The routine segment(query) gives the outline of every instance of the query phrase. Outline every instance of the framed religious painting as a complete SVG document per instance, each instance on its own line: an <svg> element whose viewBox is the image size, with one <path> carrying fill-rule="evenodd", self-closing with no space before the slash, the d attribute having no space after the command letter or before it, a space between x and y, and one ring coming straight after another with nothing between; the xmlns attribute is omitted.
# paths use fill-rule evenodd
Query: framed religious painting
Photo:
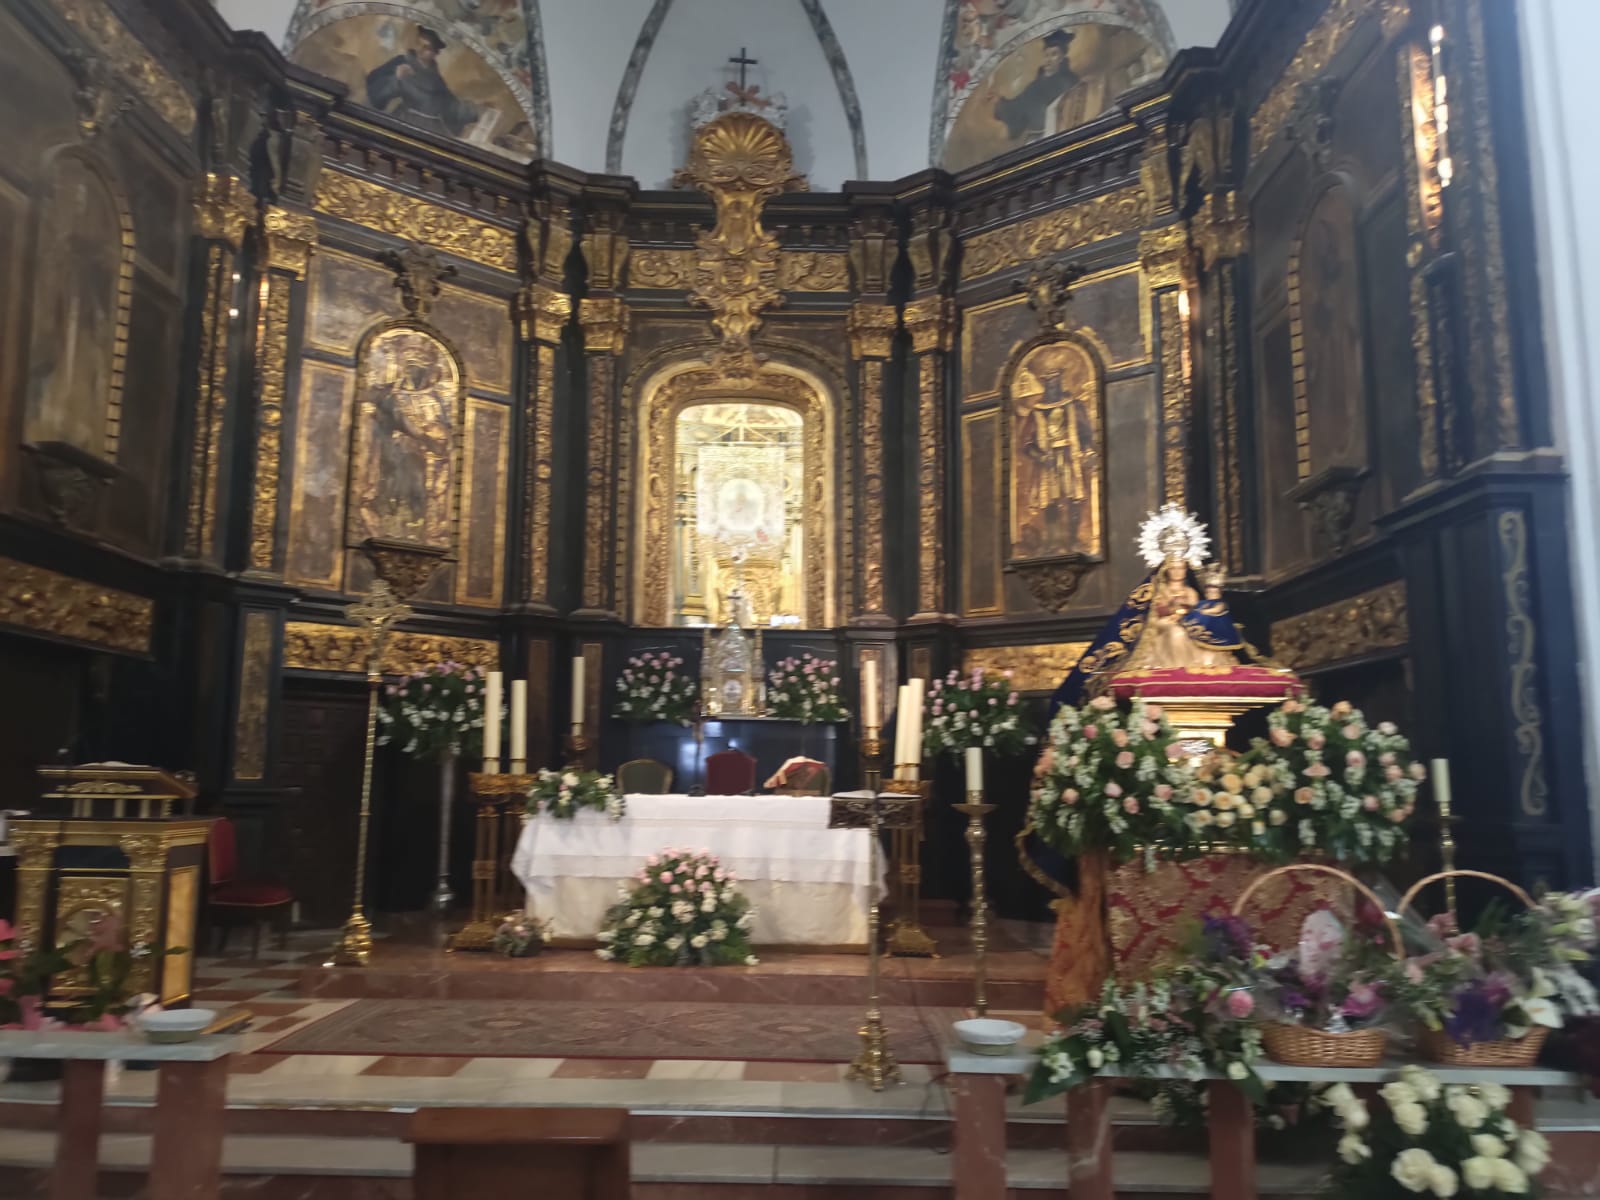
<svg viewBox="0 0 1600 1200"><path fill-rule="evenodd" d="M1010 371L1006 391L1008 447L1010 556L1013 561L1076 556L1096 560L1105 556L1104 517L1105 462L1103 424L1103 371L1088 349L1074 341L1054 341L1029 349Z"/></svg>

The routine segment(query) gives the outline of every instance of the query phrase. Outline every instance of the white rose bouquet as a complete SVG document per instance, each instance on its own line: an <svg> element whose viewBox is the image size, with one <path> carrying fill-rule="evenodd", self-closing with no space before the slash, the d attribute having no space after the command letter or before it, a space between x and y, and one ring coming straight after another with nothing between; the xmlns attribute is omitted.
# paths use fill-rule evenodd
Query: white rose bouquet
<svg viewBox="0 0 1600 1200"><path fill-rule="evenodd" d="M1385 1105L1374 1111L1344 1083L1325 1090L1321 1101L1331 1107L1346 1131L1340 1140L1329 1194L1339 1200L1400 1200L1411 1196L1494 1198L1508 1199L1540 1195L1536 1177L1550 1161L1549 1143L1538 1132L1522 1129L1505 1114L1511 1099L1508 1089L1497 1084L1445 1085L1424 1067L1407 1066L1380 1090Z"/></svg>
<svg viewBox="0 0 1600 1200"><path fill-rule="evenodd" d="M798 721L804 724L833 723L845 720L849 714L841 699L838 661L821 659L809 653L797 657L790 657L779 662L770 674L767 695L769 716Z"/></svg>
<svg viewBox="0 0 1600 1200"><path fill-rule="evenodd" d="M450 661L419 669L384 688L385 702L379 710L379 745L398 744L404 754L412 758L441 760L453 750L471 760L481 756L485 683L483 674L478 668Z"/></svg>
<svg viewBox="0 0 1600 1200"><path fill-rule="evenodd" d="M1037 742L1034 727L1021 707L1019 696L1012 686L1010 672L986 674L981 666L964 678L952 670L946 678L933 680L925 699L924 749L927 754L958 753L974 747L1007 756L1019 754Z"/></svg>
<svg viewBox="0 0 1600 1200"><path fill-rule="evenodd" d="M528 791L527 811L530 816L547 814L558 819L572 819L582 808L602 811L613 821L619 820L625 813L625 800L616 788L613 776L592 771L570 768L559 770L540 769L537 782Z"/></svg>
<svg viewBox="0 0 1600 1200"><path fill-rule="evenodd" d="M617 698L613 713L619 719L635 722L663 721L688 726L695 715L699 693L698 683L685 669L684 659L666 651L644 653L630 658L616 683Z"/></svg>
<svg viewBox="0 0 1600 1200"><path fill-rule="evenodd" d="M631 966L686 966L755 965L759 960L752 954L748 933L756 913L736 887L736 878L711 852L670 849L649 857L629 886L622 887L618 903L607 912L596 955L603 960L623 962Z"/></svg>

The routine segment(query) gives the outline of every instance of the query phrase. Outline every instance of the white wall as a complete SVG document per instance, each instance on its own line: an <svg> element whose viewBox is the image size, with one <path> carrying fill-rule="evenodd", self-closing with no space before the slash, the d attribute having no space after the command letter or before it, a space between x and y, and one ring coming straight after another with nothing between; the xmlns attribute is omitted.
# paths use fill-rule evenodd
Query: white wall
<svg viewBox="0 0 1600 1200"><path fill-rule="evenodd" d="M1600 290L1583 282L1600 280L1600 230L1589 217L1600 189L1600 162L1591 120L1584 115L1592 104L1593 47L1600 41L1600 5L1593 0L1520 0L1518 7L1529 149L1533 170L1544 334L1557 437L1571 476L1569 527L1580 644L1576 649L1585 702L1586 758L1592 825L1600 861L1600 815L1594 807L1600 796L1600 410ZM1546 654L1563 656L1565 647L1546 647Z"/></svg>
<svg viewBox="0 0 1600 1200"><path fill-rule="evenodd" d="M609 124L620 83L639 31L654 4L651 0L604 0L603 7L594 0L540 0L539 9L545 43L552 125L546 152L557 161L581 170L600 173L605 171Z"/></svg>
<svg viewBox="0 0 1600 1200"><path fill-rule="evenodd" d="M241 30L255 30L265 33L280 49L297 0L216 0L217 11L233 28Z"/></svg>
<svg viewBox="0 0 1600 1200"><path fill-rule="evenodd" d="M1160 6L1166 15L1178 49L1215 45L1226 28L1232 14L1231 0L1160 0Z"/></svg>
<svg viewBox="0 0 1600 1200"><path fill-rule="evenodd" d="M824 7L849 64L862 111L869 171L872 179L894 180L927 168L929 109L939 51L944 6L925 0L824 0Z"/></svg>

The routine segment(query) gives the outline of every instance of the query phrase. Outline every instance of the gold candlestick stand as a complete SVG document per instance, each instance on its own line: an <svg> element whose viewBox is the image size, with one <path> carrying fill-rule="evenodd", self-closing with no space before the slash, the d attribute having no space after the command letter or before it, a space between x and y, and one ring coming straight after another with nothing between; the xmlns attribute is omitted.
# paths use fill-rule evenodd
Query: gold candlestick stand
<svg viewBox="0 0 1600 1200"><path fill-rule="evenodd" d="M580 769L587 768L587 755L590 745L582 727L574 726L566 739L567 760L569 764Z"/></svg>
<svg viewBox="0 0 1600 1200"><path fill-rule="evenodd" d="M486 951L492 948L495 932L515 899L517 883L509 865L526 816L526 801L529 790L537 781L536 776L519 772L508 774L490 770L468 774L469 788L478 807L473 868L473 905L470 921L451 939L449 949L457 951Z"/></svg>
<svg viewBox="0 0 1600 1200"><path fill-rule="evenodd" d="M883 783L883 792L917 801L906 805L912 812L912 820L893 829L891 834L894 860L894 898L895 916L889 931L887 950L892 957L939 957L937 944L920 925L920 888L921 878L920 847L923 840L923 810L929 794L929 782L914 778L906 779L894 778ZM913 765L910 771L896 773L911 774L920 768Z"/></svg>
<svg viewBox="0 0 1600 1200"><path fill-rule="evenodd" d="M1456 866L1456 849L1453 833L1453 826L1459 818L1453 815L1449 797L1440 797L1438 801L1438 818L1440 825L1440 847L1442 871L1446 873L1445 888L1447 909L1453 926L1459 929L1455 870Z"/></svg>
<svg viewBox="0 0 1600 1200"><path fill-rule="evenodd" d="M393 626L413 613L405 601L425 584L446 552L438 548L367 538L362 547L373 564L376 576L365 599L347 607L346 616L365 625L369 636L367 660L368 704L352 909L325 965L366 967L372 951L371 924L363 911L379 699L382 680L382 656L385 643Z"/></svg>
<svg viewBox="0 0 1600 1200"><path fill-rule="evenodd" d="M968 791L966 803L954 805L954 809L969 817L965 836L971 856L972 890L971 938L975 956L975 995L974 1012L977 1017L987 1016L987 977L986 962L987 940L987 904L984 854L986 842L985 817L997 807L983 801L983 791Z"/></svg>

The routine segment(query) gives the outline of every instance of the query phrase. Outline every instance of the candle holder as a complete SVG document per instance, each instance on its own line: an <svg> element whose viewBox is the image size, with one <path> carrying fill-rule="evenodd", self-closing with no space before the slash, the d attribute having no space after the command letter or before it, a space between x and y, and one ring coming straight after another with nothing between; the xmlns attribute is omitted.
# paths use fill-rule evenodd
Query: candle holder
<svg viewBox="0 0 1600 1200"><path fill-rule="evenodd" d="M889 794L915 798L911 820L892 829L892 841L895 870L894 902L896 910L887 941L888 954L898 957L939 957L937 944L920 925L920 893L921 878L920 847L923 840L923 809L929 796L929 783L914 777L921 764L902 764L896 769L909 768L913 777L892 779L883 783L883 791Z"/></svg>
<svg viewBox="0 0 1600 1200"><path fill-rule="evenodd" d="M1453 815L1451 802L1447 794L1438 798L1438 818L1440 825L1440 850L1442 870L1447 873L1445 880L1446 905L1453 926L1459 929L1455 872L1456 866L1456 847L1452 828L1459 818Z"/></svg>
<svg viewBox="0 0 1600 1200"><path fill-rule="evenodd" d="M450 939L449 948L454 951L486 951L492 949L494 936L511 898L510 861L521 826L528 792L536 782L535 776L519 773L501 774L497 764L486 763L484 772L468 775L469 788L478 806L475 832L476 840L473 867L473 905L469 922Z"/></svg>
<svg viewBox="0 0 1600 1200"><path fill-rule="evenodd" d="M970 852L972 883L972 911L970 919L971 937L975 958L975 995L974 1012L977 1017L987 1016L987 906L985 864L986 831L984 820L997 806L984 802L984 792L979 790L966 792L966 802L954 805L954 809L969 817L965 836Z"/></svg>
<svg viewBox="0 0 1600 1200"><path fill-rule="evenodd" d="M455 797L457 769L459 761L459 747L454 742L441 764L440 799L440 827L437 882L431 901L433 911L442 916L448 912L455 899L449 880L449 869L452 817Z"/></svg>
<svg viewBox="0 0 1600 1200"><path fill-rule="evenodd" d="M579 768L587 767L587 755L590 745L582 727L574 726L570 732L566 740L567 759L570 764Z"/></svg>
<svg viewBox="0 0 1600 1200"><path fill-rule="evenodd" d="M859 744L859 751L864 789L876 793L881 790L881 763L883 747L879 728L869 726Z"/></svg>

